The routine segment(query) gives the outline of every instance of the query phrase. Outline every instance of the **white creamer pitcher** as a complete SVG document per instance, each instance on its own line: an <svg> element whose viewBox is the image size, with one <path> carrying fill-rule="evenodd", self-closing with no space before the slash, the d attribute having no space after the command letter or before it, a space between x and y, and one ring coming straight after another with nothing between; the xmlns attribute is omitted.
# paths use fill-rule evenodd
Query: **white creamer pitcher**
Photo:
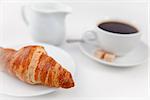
<svg viewBox="0 0 150 100"><path fill-rule="evenodd" d="M29 5L23 6L22 9L22 16L24 20L24 21L28 27L30 34L31 34L34 41L43 42L44 42L55 45L60 45L64 42L65 38L65 18L67 14L71 12L71 8L65 5L57 3L46 3L42 4L38 3L40 4Z"/></svg>

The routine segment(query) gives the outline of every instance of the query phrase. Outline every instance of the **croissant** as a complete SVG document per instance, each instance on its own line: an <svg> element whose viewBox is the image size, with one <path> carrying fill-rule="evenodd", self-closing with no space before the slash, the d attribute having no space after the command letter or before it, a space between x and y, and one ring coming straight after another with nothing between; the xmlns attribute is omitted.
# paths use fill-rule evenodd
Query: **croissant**
<svg viewBox="0 0 150 100"><path fill-rule="evenodd" d="M9 73L15 76L21 80L27 83L32 84L36 84L47 85L45 86L60 88L58 87L65 88L69 88L74 87L74 82L71 73L64 68L57 62L51 57L47 55L46 50L45 52L44 47L40 46L26 46L17 51L13 49L4 48L0 48L0 63L7 71Z"/></svg>

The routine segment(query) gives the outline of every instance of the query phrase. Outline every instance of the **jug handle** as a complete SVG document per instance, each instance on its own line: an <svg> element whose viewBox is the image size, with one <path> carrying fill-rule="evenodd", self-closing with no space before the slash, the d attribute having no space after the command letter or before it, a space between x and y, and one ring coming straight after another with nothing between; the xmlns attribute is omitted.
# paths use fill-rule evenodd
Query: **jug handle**
<svg viewBox="0 0 150 100"><path fill-rule="evenodd" d="M26 25L28 25L29 24L27 19L26 16L26 12L25 14L26 10L27 7L24 5L23 7L22 5L21 12L22 18Z"/></svg>

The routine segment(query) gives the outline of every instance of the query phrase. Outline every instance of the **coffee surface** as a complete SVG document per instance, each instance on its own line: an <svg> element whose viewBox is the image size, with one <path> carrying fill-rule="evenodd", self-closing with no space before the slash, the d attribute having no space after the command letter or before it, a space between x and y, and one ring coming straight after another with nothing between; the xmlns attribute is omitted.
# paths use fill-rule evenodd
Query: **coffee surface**
<svg viewBox="0 0 150 100"><path fill-rule="evenodd" d="M139 32L138 31L134 26L124 23L120 22L110 21L108 22L104 22L98 25L98 27L106 31L119 34L131 34Z"/></svg>

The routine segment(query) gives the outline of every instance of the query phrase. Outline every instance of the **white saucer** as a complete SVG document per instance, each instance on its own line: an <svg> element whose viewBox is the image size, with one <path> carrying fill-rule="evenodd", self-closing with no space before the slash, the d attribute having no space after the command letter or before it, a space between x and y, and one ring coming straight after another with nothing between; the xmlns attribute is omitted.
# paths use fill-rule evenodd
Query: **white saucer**
<svg viewBox="0 0 150 100"><path fill-rule="evenodd" d="M32 96L36 96L45 94L54 92L55 91L59 89L38 85L30 85L21 81L16 78L11 76L4 72L0 72L0 93L13 96L27 97ZM29 45L40 45L44 46L44 47L47 52L49 56L51 56L62 65L69 71L70 71L73 76L74 76L75 68L75 64L71 56L66 52L60 48L50 45L42 43L37 43L37 42L35 43L27 43L19 45L12 46L8 46L9 48L13 48L18 49L24 46Z"/></svg>
<svg viewBox="0 0 150 100"><path fill-rule="evenodd" d="M143 63L143 62L147 61L148 57L148 46L144 43L141 41L137 47L138 48L136 48L132 51L126 55L122 57L117 57L114 62L107 62L103 60L99 59L94 56L94 53L95 51L98 47L91 45L87 43L80 43L80 48L83 53L84 54L88 57L96 61L106 65L120 67L131 67L136 66Z"/></svg>

